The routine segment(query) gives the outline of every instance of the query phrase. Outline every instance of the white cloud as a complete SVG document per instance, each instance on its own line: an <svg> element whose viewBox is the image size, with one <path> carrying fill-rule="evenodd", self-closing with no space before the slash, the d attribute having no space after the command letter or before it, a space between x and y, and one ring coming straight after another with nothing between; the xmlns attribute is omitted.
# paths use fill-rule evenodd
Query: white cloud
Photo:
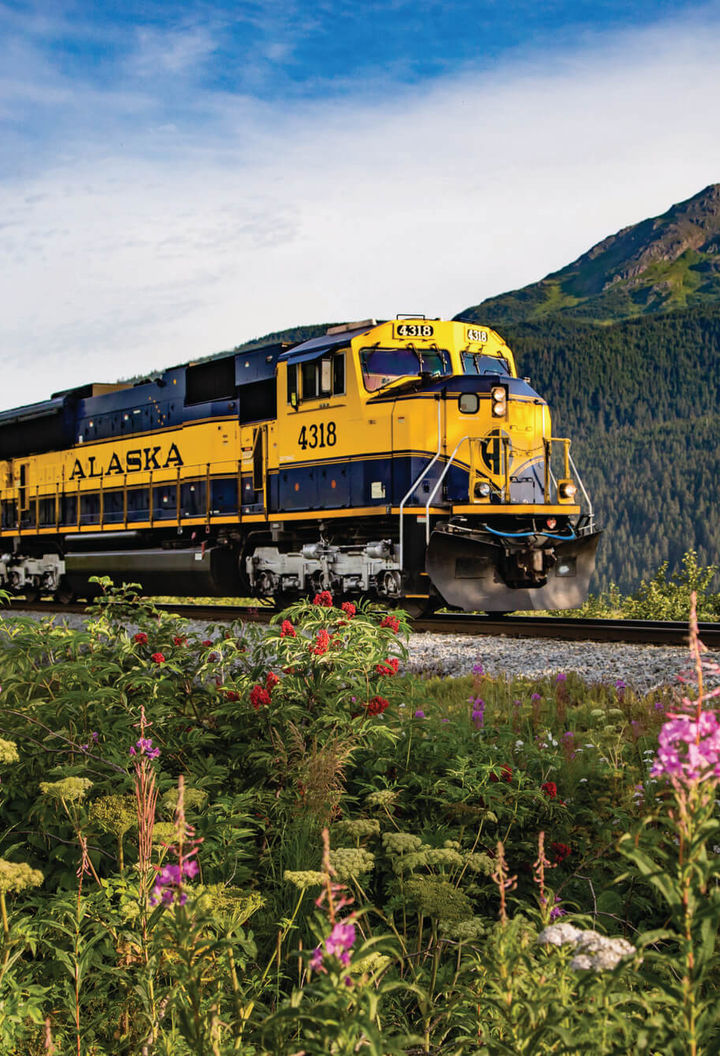
<svg viewBox="0 0 720 1056"><path fill-rule="evenodd" d="M610 232L662 211L720 178L720 143L714 133L720 98L717 28L674 25L565 54L498 66L483 75L468 74L380 99L275 106L219 94L199 100L210 117L204 129L179 134L173 127L143 126L121 139L88 135L82 156L77 150L36 176L0 183L0 244L7 264L0 276L0 357L4 381L3 406L45 397L54 389L151 370L229 347L245 339L298 323L419 312L450 315L489 296L535 280L567 263ZM165 64L200 62L212 39L171 43ZM105 95L105 129L112 125L114 96Z"/></svg>

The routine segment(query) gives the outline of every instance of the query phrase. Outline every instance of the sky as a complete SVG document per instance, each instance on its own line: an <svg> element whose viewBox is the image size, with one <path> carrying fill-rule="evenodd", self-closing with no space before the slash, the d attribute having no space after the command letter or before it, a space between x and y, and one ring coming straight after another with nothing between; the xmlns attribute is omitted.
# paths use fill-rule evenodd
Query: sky
<svg viewBox="0 0 720 1056"><path fill-rule="evenodd" d="M149 373L291 326L417 313L445 317L561 268L609 234L667 209L720 179L720 3L671 0L251 0L175 3L0 0L0 408L34 402L70 386Z"/></svg>

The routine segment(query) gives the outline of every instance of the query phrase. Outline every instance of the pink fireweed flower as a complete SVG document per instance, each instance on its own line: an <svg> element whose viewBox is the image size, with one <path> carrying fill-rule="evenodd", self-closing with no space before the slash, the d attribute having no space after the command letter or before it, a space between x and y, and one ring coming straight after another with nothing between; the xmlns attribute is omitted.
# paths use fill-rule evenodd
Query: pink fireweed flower
<svg viewBox="0 0 720 1056"><path fill-rule="evenodd" d="M480 698L470 698L470 703L474 706L471 715L471 719L476 728L481 730L484 726L484 720L485 702Z"/></svg>
<svg viewBox="0 0 720 1056"><path fill-rule="evenodd" d="M472 668L472 673L475 675L482 676L484 673L484 669L482 663L475 663Z"/></svg>
<svg viewBox="0 0 720 1056"><path fill-rule="evenodd" d="M183 879L194 879L198 874L199 868L195 858L187 857L177 864L168 864L158 869L154 887L150 895L150 905L156 905L161 902L167 906L175 902L179 905L184 905L187 899L187 895L182 889Z"/></svg>
<svg viewBox="0 0 720 1056"><path fill-rule="evenodd" d="M160 748L154 748L150 738L141 737L137 742L135 746L129 749L130 756L145 755L148 759L153 760L159 757L160 753Z"/></svg>
<svg viewBox="0 0 720 1056"><path fill-rule="evenodd" d="M334 957L345 967L349 965L351 958L351 951L356 939L356 928L352 921L342 921L335 924L330 934L324 943L314 949L310 962L311 969L318 971L326 971L324 964L325 958Z"/></svg>
<svg viewBox="0 0 720 1056"><path fill-rule="evenodd" d="M652 777L665 777L675 784L684 785L696 782L704 778L720 779L720 725L716 712L704 711L697 716L672 714L658 733L659 746L654 764L650 772Z"/></svg>

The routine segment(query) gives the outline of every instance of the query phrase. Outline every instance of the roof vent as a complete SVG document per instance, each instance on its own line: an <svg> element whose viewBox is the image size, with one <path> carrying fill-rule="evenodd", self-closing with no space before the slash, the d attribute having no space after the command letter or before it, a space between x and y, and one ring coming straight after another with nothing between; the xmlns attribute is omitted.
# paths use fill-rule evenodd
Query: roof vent
<svg viewBox="0 0 720 1056"><path fill-rule="evenodd" d="M355 330L368 329L377 325L377 319L370 318L365 320L348 323L327 328L326 335L335 335Z"/></svg>

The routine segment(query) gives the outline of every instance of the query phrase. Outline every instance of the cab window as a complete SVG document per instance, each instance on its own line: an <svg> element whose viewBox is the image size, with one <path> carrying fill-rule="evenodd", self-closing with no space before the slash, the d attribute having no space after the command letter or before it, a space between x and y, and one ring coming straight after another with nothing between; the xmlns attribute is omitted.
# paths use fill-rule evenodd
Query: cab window
<svg viewBox="0 0 720 1056"><path fill-rule="evenodd" d="M502 357L497 357L485 355L477 353L467 353L463 354L464 374L487 374L510 375L510 370L508 362Z"/></svg>
<svg viewBox="0 0 720 1056"><path fill-rule="evenodd" d="M426 373L437 376L451 372L448 351L438 349L426 350L417 350L410 348L386 348L376 347L360 350L360 357L363 379L367 391L376 391L397 378L407 376L416 376L422 373Z"/></svg>

